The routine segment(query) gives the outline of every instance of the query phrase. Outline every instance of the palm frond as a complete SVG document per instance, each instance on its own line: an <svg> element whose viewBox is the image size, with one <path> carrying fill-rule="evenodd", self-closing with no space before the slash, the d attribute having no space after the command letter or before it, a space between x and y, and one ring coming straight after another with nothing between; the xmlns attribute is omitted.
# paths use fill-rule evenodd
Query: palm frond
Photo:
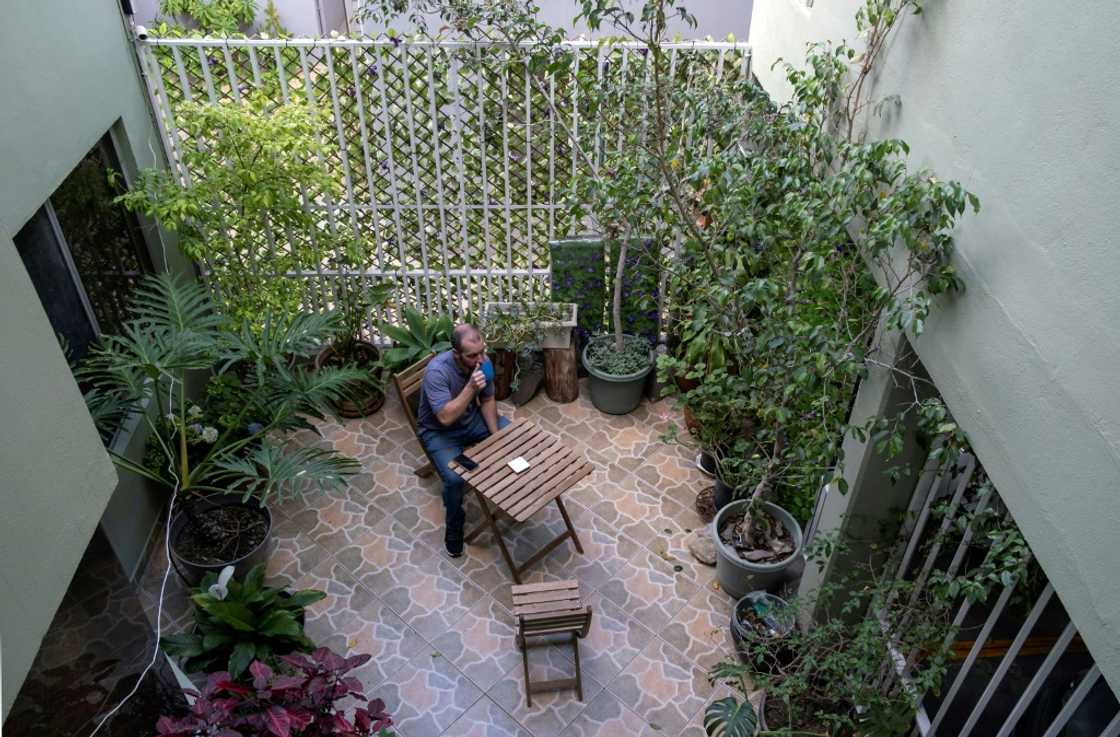
<svg viewBox="0 0 1120 737"><path fill-rule="evenodd" d="M256 497L263 505L274 497L280 501L313 487L322 490L343 485L348 477L360 472L362 466L356 460L322 448L307 447L286 451L266 441L240 457L220 459L214 463L215 471L205 480L208 486L224 486L234 492L241 491L246 499Z"/></svg>
<svg viewBox="0 0 1120 737"><path fill-rule="evenodd" d="M224 319L216 312L208 289L201 282L165 272L146 277L134 292L131 312L135 318L153 327L175 333L190 332L204 334L217 329Z"/></svg>
<svg viewBox="0 0 1120 737"><path fill-rule="evenodd" d="M333 313L308 313L300 312L290 316L266 315L262 326L246 320L242 322L236 331L231 331L226 335L227 351L230 363L243 361L254 367L258 376L264 371L288 366L293 357L313 355L334 338L338 328L338 316Z"/></svg>
<svg viewBox="0 0 1120 737"><path fill-rule="evenodd" d="M733 697L727 697L715 701L708 705L704 714L704 727L708 737L753 737L757 731L758 725L757 715L748 700L740 701Z"/></svg>
<svg viewBox="0 0 1120 737"><path fill-rule="evenodd" d="M266 405L278 410L286 405L292 414L304 414L321 419L332 413L335 406L345 400L354 401L360 399L361 390L372 382L367 370L351 367L325 367L315 371L281 369L272 375Z"/></svg>

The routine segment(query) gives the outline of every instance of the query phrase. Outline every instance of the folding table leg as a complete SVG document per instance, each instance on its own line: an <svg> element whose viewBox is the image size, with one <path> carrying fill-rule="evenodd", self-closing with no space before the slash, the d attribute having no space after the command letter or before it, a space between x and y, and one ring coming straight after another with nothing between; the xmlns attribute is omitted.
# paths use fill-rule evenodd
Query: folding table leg
<svg viewBox="0 0 1120 737"><path fill-rule="evenodd" d="M499 546L499 548L516 584L521 584L518 568L515 565L503 539L496 519L490 508L488 503L483 495L475 489L488 524L492 530Z"/></svg>
<svg viewBox="0 0 1120 737"><path fill-rule="evenodd" d="M557 506L559 510L576 549L578 553L583 554L584 551L567 511L559 495L555 500Z"/></svg>
<svg viewBox="0 0 1120 737"><path fill-rule="evenodd" d="M583 695L581 667L580 663L579 644L577 635L574 632L571 636L574 656L575 676L575 684L578 700L582 702L584 699Z"/></svg>

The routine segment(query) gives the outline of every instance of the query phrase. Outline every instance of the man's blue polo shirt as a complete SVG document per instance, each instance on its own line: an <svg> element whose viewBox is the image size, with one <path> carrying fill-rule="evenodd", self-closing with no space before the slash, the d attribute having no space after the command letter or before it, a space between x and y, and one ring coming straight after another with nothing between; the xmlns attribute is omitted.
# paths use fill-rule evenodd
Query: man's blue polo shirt
<svg viewBox="0 0 1120 737"><path fill-rule="evenodd" d="M423 382L419 404L417 421L421 428L442 431L452 431L467 428L474 422L480 411L477 402L471 402L466 409L455 422L447 426L442 425L436 414L450 401L460 394L469 380L470 374L462 371L456 362L452 351L448 350L439 354L428 364ZM483 398L488 398L494 395L493 382L488 382L485 388L478 395Z"/></svg>

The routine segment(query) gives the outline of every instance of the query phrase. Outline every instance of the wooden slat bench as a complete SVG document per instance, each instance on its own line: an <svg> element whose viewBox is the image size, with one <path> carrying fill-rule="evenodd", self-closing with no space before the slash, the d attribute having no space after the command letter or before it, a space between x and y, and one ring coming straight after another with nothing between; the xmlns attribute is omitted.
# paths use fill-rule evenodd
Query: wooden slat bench
<svg viewBox="0 0 1120 737"><path fill-rule="evenodd" d="M583 604L578 582L574 580L512 586L513 612L517 620L517 643L522 652L523 658L527 705L532 708L532 693L565 689L576 689L578 700L583 701L582 681L578 640L588 634L591 620L591 608ZM531 683L528 656L528 648L553 644L555 635L569 635L573 653L575 672L574 678L547 680ZM531 643L528 638L548 637L546 641Z"/></svg>
<svg viewBox="0 0 1120 737"><path fill-rule="evenodd" d="M393 381L400 401L410 425L420 443L418 430L417 417L423 379L428 365L436 354L433 353L418 361L400 372L393 375ZM429 459L414 471L417 476L427 477L436 471ZM421 442L421 448L427 459L427 455Z"/></svg>
<svg viewBox="0 0 1120 737"><path fill-rule="evenodd" d="M577 552L583 554L583 549L561 497L563 493L593 471L590 463L555 437L527 420L517 421L465 451L464 455L477 465L472 470L454 461L449 465L476 492L484 514L484 521L464 538L469 542L488 526L492 529L503 557L516 583L521 584L521 573L570 538ZM565 531L544 546L521 565L515 564L504 541L491 505L517 522L525 522L550 503L555 503L565 524ZM519 455L531 464L525 471L516 474L506 463Z"/></svg>

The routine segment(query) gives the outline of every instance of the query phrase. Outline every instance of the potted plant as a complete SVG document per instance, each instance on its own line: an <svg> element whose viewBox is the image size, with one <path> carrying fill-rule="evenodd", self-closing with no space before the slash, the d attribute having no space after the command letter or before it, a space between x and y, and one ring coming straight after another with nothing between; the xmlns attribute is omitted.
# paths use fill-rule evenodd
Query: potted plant
<svg viewBox="0 0 1120 737"><path fill-rule="evenodd" d="M261 326L245 317L231 324L215 311L207 289L200 283L162 274L147 277L137 289L130 317L119 335L103 336L77 373L87 389L86 400L104 435L110 436L125 416L141 416L149 433L150 463L141 464L110 451L116 465L172 490L174 502L170 524L171 561L188 584L197 584L207 572L233 565L242 577L262 558L272 523L267 504L272 500L340 484L361 469L357 461L318 447L287 447L283 436L297 429L316 430L307 418L323 418L333 405L348 397L355 383L369 381L366 372L352 368L307 369L290 366L291 356L311 356L334 330L333 316L303 313L278 319L266 315ZM212 374L199 403L189 398L188 389L200 371Z"/></svg>
<svg viewBox="0 0 1120 737"><path fill-rule="evenodd" d="M789 627L777 637L766 634L745 637L740 644L741 662L723 662L713 668L710 678L726 682L741 692L739 698L731 697L714 702L706 711L705 722L710 734L802 734L836 737L889 737L911 731L915 712L925 694L939 689L956 630L953 620L963 591L976 592L981 599L990 585L991 561L956 571L934 570L927 584L892 577L898 563L897 558L883 567L858 566L841 580L822 589L814 611L827 613L805 628ZM747 682L751 692L764 692L757 712L747 701ZM901 655L908 686L900 687L896 673Z"/></svg>
<svg viewBox="0 0 1120 737"><path fill-rule="evenodd" d="M237 684L227 672L210 673L203 691L187 691L194 701L187 715L162 715L155 726L158 737L209 737L243 735L263 737L391 737L392 722L381 699L367 699L359 679L350 673L371 659L370 655L362 654L345 657L321 647L307 656L299 654L281 656L283 670L278 672L263 662L255 661L248 667L253 681L248 685ZM348 714L340 702L350 699L363 703Z"/></svg>
<svg viewBox="0 0 1120 737"><path fill-rule="evenodd" d="M537 302L511 303L492 302L485 305L480 320L480 328L491 350L490 355L495 367L495 396L500 400L509 399L519 407L533 398L544 378L544 367L539 352L546 347L567 348L570 344L572 328L575 324L575 305Z"/></svg>
<svg viewBox="0 0 1120 737"><path fill-rule="evenodd" d="M384 352L384 363L387 370L394 373L414 363L429 354L449 350L451 346L450 342L453 326L448 316L440 315L429 319L413 307L402 307L403 325L399 326L386 322L380 323L379 327L395 344Z"/></svg>
<svg viewBox="0 0 1120 737"><path fill-rule="evenodd" d="M350 282L340 284L336 309L339 329L330 343L316 355L315 368L351 366L365 371L369 379L350 388L351 398L340 401L335 407L336 413L342 417L353 418L365 417L378 411L384 405L384 370L379 349L361 337L372 307L385 305L392 293L392 285L383 282L371 288L365 294Z"/></svg>
<svg viewBox="0 0 1120 737"><path fill-rule="evenodd" d="M783 642L796 626L796 609L780 597L765 591L752 591L740 598L733 608L731 618L731 630L736 649L742 661L750 664L757 670L771 672L792 660L793 654Z"/></svg>
<svg viewBox="0 0 1120 737"><path fill-rule="evenodd" d="M303 632L305 607L326 598L324 591L306 590L290 593L283 589L264 585L265 565L258 564L240 581L233 577L233 567L228 567L220 574L208 573L192 593L195 625L192 631L161 638L161 647L169 656L181 658L181 668L186 673L203 673L223 669L236 681L241 681L252 661L258 660L274 668L280 665L279 657L296 651L311 652L315 647Z"/></svg>

